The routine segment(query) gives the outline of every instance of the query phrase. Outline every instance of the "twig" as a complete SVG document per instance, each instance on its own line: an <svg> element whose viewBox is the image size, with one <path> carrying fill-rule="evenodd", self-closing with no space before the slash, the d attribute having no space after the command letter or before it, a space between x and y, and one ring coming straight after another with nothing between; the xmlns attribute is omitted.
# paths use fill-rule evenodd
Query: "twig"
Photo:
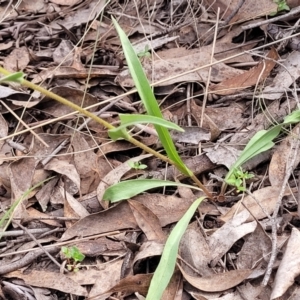
<svg viewBox="0 0 300 300"><path fill-rule="evenodd" d="M35 237L35 236L28 231L27 228L20 224L19 222L13 221L13 222L27 233L32 239L32 240L36 242L36 243L41 249L49 258L50 260L60 268L61 268L61 264L57 262L57 260L50 254L48 250L46 250L43 246Z"/></svg>
<svg viewBox="0 0 300 300"><path fill-rule="evenodd" d="M39 228L35 229L27 229L27 231L19 230L6 231L2 233L1 234L2 237L7 236L5 237L10 237L23 236L23 235L28 233L29 232L31 234L44 234L44 233L49 231L49 228Z"/></svg>
<svg viewBox="0 0 300 300"><path fill-rule="evenodd" d="M300 6L298 6L292 9L288 12L282 15L280 15L276 17L266 20L258 22L254 24L250 24L242 26L240 27L244 30L246 30L254 28L267 24L275 22L279 20L283 20L290 17L294 17L296 15L300 13Z"/></svg>
<svg viewBox="0 0 300 300"><path fill-rule="evenodd" d="M45 253L44 250L40 249L28 253L20 259L19 260L12 263L6 264L5 265L1 264L0 267L0 275L2 275L19 269L26 266L31 263L35 260L40 256ZM50 246L52 247L47 247L47 252L53 254L51 253L59 252L60 250L60 248L56 246ZM14 254L15 253L10 253L10 255Z"/></svg>

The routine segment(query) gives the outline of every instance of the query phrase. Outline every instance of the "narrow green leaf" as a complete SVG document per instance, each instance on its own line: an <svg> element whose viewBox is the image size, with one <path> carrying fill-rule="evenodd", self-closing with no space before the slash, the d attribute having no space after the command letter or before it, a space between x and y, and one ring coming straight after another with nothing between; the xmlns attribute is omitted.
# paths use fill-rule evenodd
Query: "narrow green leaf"
<svg viewBox="0 0 300 300"><path fill-rule="evenodd" d="M206 197L201 197L194 202L173 229L167 240L158 266L152 278L146 299L147 300L161 299L163 293L169 283L175 268L176 260L180 241L187 227L197 208L200 204Z"/></svg>
<svg viewBox="0 0 300 300"><path fill-rule="evenodd" d="M125 200L137 195L147 190L154 188L162 187L167 186L183 186L190 187L192 186L170 181L159 180L147 179L136 179L124 181L107 188L103 196L103 200L108 200L112 202L117 202L121 200ZM191 187L195 189L200 190L200 189L196 187Z"/></svg>
<svg viewBox="0 0 300 300"><path fill-rule="evenodd" d="M129 136L125 129L126 129L126 127L144 123L147 124L149 123L170 129L177 130L183 132L184 132L184 130L174 123L171 122L158 117L146 115L132 114L120 114L119 116L120 118L121 124L118 128L108 130L108 134L113 140L117 140L119 138L128 138Z"/></svg>
<svg viewBox="0 0 300 300"><path fill-rule="evenodd" d="M176 130L181 132L185 132L184 131L181 127L174 123L158 117L149 115L131 114L120 114L119 116L121 121L121 125L125 125L128 126L137 124L142 123L149 123L162 126L166 128Z"/></svg>
<svg viewBox="0 0 300 300"><path fill-rule="evenodd" d="M136 86L137 90L144 105L148 114L149 115L158 117L163 119L163 117L150 85L141 65L140 61L137 56L130 42L125 33L118 24L116 20L113 17L112 20L120 38L122 45L124 53L131 75ZM193 174L185 165L177 153L176 148L169 133L167 129L158 125L154 125L157 132L161 142L169 158L173 160L176 164L177 168L183 173L189 176Z"/></svg>
<svg viewBox="0 0 300 300"><path fill-rule="evenodd" d="M292 113L285 117L283 124L291 124L300 122L300 110L296 110L292 112Z"/></svg>
<svg viewBox="0 0 300 300"><path fill-rule="evenodd" d="M253 136L244 149L238 159L228 172L225 178L226 183L229 178L230 178L234 171L238 169L240 167L247 161L259 154L270 149L274 146L273 140L278 136L282 127L282 124L275 126L268 130L263 130L259 131Z"/></svg>
<svg viewBox="0 0 300 300"><path fill-rule="evenodd" d="M13 82L22 83L22 82L24 78L24 73L22 72L17 72L10 74L1 78L0 79L0 83L5 82Z"/></svg>

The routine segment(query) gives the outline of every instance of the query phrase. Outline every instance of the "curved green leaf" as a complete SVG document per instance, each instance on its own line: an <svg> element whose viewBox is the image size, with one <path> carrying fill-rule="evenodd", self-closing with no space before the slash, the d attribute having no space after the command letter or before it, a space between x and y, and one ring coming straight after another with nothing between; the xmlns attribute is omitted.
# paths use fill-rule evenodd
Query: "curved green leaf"
<svg viewBox="0 0 300 300"><path fill-rule="evenodd" d="M163 117L150 85L141 65L140 61L137 56L130 42L125 33L118 24L116 20L113 17L112 20L120 38L128 67L136 87L144 106L145 106L148 115L155 116L163 119ZM177 168L183 173L189 176L193 174L185 165L178 154L176 148L170 135L167 129L158 125L154 125L157 132L161 142L169 158L175 162Z"/></svg>
<svg viewBox="0 0 300 300"><path fill-rule="evenodd" d="M137 195L145 191L153 188L157 188L167 186L184 186L195 189L200 190L199 188L171 181L158 180L148 179L136 179L124 181L107 188L103 196L103 200L108 200L112 202L117 202L121 200L125 200Z"/></svg>
<svg viewBox="0 0 300 300"><path fill-rule="evenodd" d="M149 123L170 129L177 130L183 132L185 131L180 127L174 123L171 122L164 119L153 116L148 115L130 114L120 114L119 116L120 118L121 124L118 128L108 130L108 134L113 140L117 140L119 138L125 138L127 137L125 131L126 127L138 124L146 123L147 124Z"/></svg>
<svg viewBox="0 0 300 300"><path fill-rule="evenodd" d="M152 278L146 299L147 300L161 299L162 295L168 284L171 278L175 268L176 260L180 241L189 223L197 208L200 204L206 197L201 197L196 200L190 207L184 215L179 221L173 229L167 240L158 266Z"/></svg>

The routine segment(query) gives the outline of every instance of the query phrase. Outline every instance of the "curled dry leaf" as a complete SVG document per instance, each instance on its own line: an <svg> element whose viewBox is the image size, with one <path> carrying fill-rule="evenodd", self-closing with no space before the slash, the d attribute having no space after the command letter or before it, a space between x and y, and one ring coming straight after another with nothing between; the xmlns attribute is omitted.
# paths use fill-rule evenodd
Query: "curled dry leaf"
<svg viewBox="0 0 300 300"><path fill-rule="evenodd" d="M210 87L210 91L216 94L221 95L230 95L235 93L248 87L253 86L267 78L272 70L276 64L276 62L279 58L278 54L273 47L268 54L265 60L261 61L258 65L254 67L240 75L225 80L218 84L213 85Z"/></svg>
<svg viewBox="0 0 300 300"><path fill-rule="evenodd" d="M209 237L209 241L208 243L211 251L211 255L212 259L211 265L214 266L218 263L219 259L229 250L236 241L248 234L254 231L257 225L255 221L248 223L244 224L249 217L250 213L245 210L236 215L230 220L225 223L222 227L218 229Z"/></svg>
<svg viewBox="0 0 300 300"><path fill-rule="evenodd" d="M132 200L128 200L129 205L135 218L137 223L140 228L145 234L148 240L156 240L159 242L164 242L166 238L166 236L161 227L158 217L148 208L139 202L137 201Z"/></svg>
<svg viewBox="0 0 300 300"><path fill-rule="evenodd" d="M193 286L203 291L212 292L224 291L231 288L236 286L248 277L252 272L252 270L235 270L206 277L196 277L188 275L178 264L179 269L182 273L184 278Z"/></svg>

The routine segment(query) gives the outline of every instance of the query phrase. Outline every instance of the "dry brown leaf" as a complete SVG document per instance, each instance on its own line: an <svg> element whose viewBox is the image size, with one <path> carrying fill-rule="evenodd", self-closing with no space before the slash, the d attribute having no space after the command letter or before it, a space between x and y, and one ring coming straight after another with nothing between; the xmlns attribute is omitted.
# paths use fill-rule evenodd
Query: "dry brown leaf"
<svg viewBox="0 0 300 300"><path fill-rule="evenodd" d="M225 255L235 242L243 237L248 234L254 231L257 225L256 221L244 224L249 217L250 213L245 210L235 215L232 219L231 219L226 222L223 226L215 231L209 238L208 243L211 251L211 255L212 259L211 264L214 268L223 255Z"/></svg>
<svg viewBox="0 0 300 300"><path fill-rule="evenodd" d="M159 256L162 254L164 246L164 244L156 241L145 241L141 246L138 253L136 254L134 259L133 264L134 265L140 261L142 261L146 259L147 258L155 256Z"/></svg>
<svg viewBox="0 0 300 300"><path fill-rule="evenodd" d="M31 218L37 219L41 218L40 222L47 224L51 226L57 227L61 227L62 226L58 221L54 220L47 220L42 218L48 218L48 215L39 211L32 207L31 207L27 209L28 217Z"/></svg>
<svg viewBox="0 0 300 300"><path fill-rule="evenodd" d="M153 274L136 274L138 275L129 276L125 278L120 280L115 286L108 291L106 292L110 293L121 292L126 292L129 294L137 292L145 296L146 296Z"/></svg>
<svg viewBox="0 0 300 300"><path fill-rule="evenodd" d="M258 223L255 231L245 237L244 238L245 242L238 256L237 261L237 269L252 269L257 266L258 262L262 263L266 261L271 251L272 244L270 239L259 223Z"/></svg>
<svg viewBox="0 0 300 300"><path fill-rule="evenodd" d="M242 204L239 202L232 206L228 212L223 216L219 218L223 221L226 222L232 218L236 214L242 211L250 211L253 216L257 219L261 219L266 217L265 213L257 203L255 200L255 198L270 216L274 210L275 206L281 187L276 187L270 186L258 190L253 192L254 200L251 195L247 195L242 201ZM288 195L291 193L288 189L283 195ZM247 221L253 221L253 217L250 215Z"/></svg>
<svg viewBox="0 0 300 300"><path fill-rule="evenodd" d="M285 92L273 93L269 93L275 90L285 90L289 88L292 84L294 82L299 78L300 74L299 70L300 68L300 55L299 51L295 51L290 54L282 64L283 65L279 65L276 76L272 79L272 83L264 88L263 93L265 93L260 96L264 99L268 99L272 100L279 99Z"/></svg>
<svg viewBox="0 0 300 300"><path fill-rule="evenodd" d="M237 76L225 80L218 84L212 85L210 87L210 91L216 94L221 95L228 95L233 94L248 87L250 87L266 79L276 64L276 62L279 58L279 56L273 47L269 52L266 58L270 58L262 61L256 66L245 72Z"/></svg>
<svg viewBox="0 0 300 300"><path fill-rule="evenodd" d="M121 203L113 207L102 212L90 215L82 219L77 222L63 234L61 240L67 240L72 238L78 236L84 237L102 233L131 228L136 230L137 225L128 204L125 202L121 202Z"/></svg>
<svg viewBox="0 0 300 300"><path fill-rule="evenodd" d="M275 2L271 0L254 0L250 1L244 1L242 6L239 10L237 14L233 17L229 24L232 24L238 22L246 21L252 19L257 18L261 16L265 16L277 12L278 4Z"/></svg>
<svg viewBox="0 0 300 300"><path fill-rule="evenodd" d="M166 300L177 300L182 299L183 295L183 282L181 274L179 270L177 269L176 269L173 274L167 287L164 291L161 299Z"/></svg>
<svg viewBox="0 0 300 300"><path fill-rule="evenodd" d="M289 135L282 140L280 144L276 149L272 157L271 161L269 165L269 179L272 186L281 187L284 179L286 175L286 171L287 165L291 163L292 157L295 158L294 164L292 167L293 171L297 167L300 161L300 156L295 151L292 147L293 143L295 143L294 139L298 136L298 131L300 127L300 124L297 124L292 130Z"/></svg>
<svg viewBox="0 0 300 300"><path fill-rule="evenodd" d="M78 173L79 173L81 180L81 194L84 195L89 193L93 191L95 186L99 184L100 179L96 171L97 161L97 156L94 152L84 137L80 133L75 133L72 139L72 144L74 151L74 163ZM103 165L100 166L103 168ZM91 189L92 186L92 190Z"/></svg>
<svg viewBox="0 0 300 300"><path fill-rule="evenodd" d="M148 240L156 240L163 243L165 241L166 237L166 236L161 227L158 217L148 208L139 202L134 200L128 200L129 205L135 218L137 223L140 228L145 234Z"/></svg>
<svg viewBox="0 0 300 300"><path fill-rule="evenodd" d="M291 236L290 237L284 254L276 274L273 290L271 295L271 299L276 299L284 294L290 286L292 286L296 277L300 274L300 234L298 229L292 228Z"/></svg>
<svg viewBox="0 0 300 300"><path fill-rule="evenodd" d="M80 296L87 296L88 294L85 288L84 288L68 277L62 273L56 272L43 271L31 270L31 272L27 274L22 273L21 271L17 271L11 272L4 276L12 278L14 277L22 279L28 284L38 287L42 287L54 289L61 291L65 293L68 293Z"/></svg>
<svg viewBox="0 0 300 300"><path fill-rule="evenodd" d="M79 250L80 252L89 257L95 257L101 255L111 256L114 255L119 255L119 256L123 255L128 251L122 243L118 241L114 241L105 237L103 237L98 239L81 242L76 242L76 246Z"/></svg>
<svg viewBox="0 0 300 300"><path fill-rule="evenodd" d="M9 55L4 58L4 62L3 64L5 69L11 72L18 72L24 70L27 66L30 60L28 51L26 47L25 46L23 47L17 48L12 51Z"/></svg>
<svg viewBox="0 0 300 300"><path fill-rule="evenodd" d="M54 171L59 174L65 175L69 180L65 180L65 189L72 195L77 193L80 189L80 177L74 165L70 164L66 161L60 160L56 158L54 158L46 165L44 166L45 170L49 170ZM67 182L70 181L72 182ZM73 187L72 185L73 182Z"/></svg>
<svg viewBox="0 0 300 300"><path fill-rule="evenodd" d="M107 263L103 266L100 265L101 271L101 273L97 275L97 279L89 294L89 297L93 297L100 294L104 294L103 296L99 296L98 295L97 300L102 300L107 299L107 298L111 293L112 292L106 292L119 282L120 282L121 267L122 269L123 260L118 260L116 261L112 261Z"/></svg>
<svg viewBox="0 0 300 300"><path fill-rule="evenodd" d="M200 67L208 64L210 62L211 52L205 52L208 50L197 49L194 51L182 48L174 48L166 50L157 53L158 58L155 61L147 60L143 64L145 72L150 82L155 82L167 78L174 77L174 78L167 81L159 85L168 85L179 82L190 81L195 81L206 82L208 75L209 67L200 69ZM217 82L242 74L242 71L230 67L221 62L212 66L211 79L212 81ZM135 86L128 70L124 70L117 76L116 81L123 86L130 87ZM199 67L199 70L176 78L175 75L189 71L198 67ZM213 59L214 63L217 60Z"/></svg>
<svg viewBox="0 0 300 300"><path fill-rule="evenodd" d="M217 274L207 277L196 277L188 275L182 268L181 266L177 264L185 279L193 286L203 291L212 292L224 291L231 288L236 286L248 277L252 272L252 270L235 270L223 273Z"/></svg>
<svg viewBox="0 0 300 300"><path fill-rule="evenodd" d="M98 101L96 97L88 93L85 93L81 90L68 87L64 86L56 86L50 91L62 97L69 99L73 103L79 106L86 107L98 103ZM43 104L42 109L45 112L56 117L60 117L72 112L73 112L73 109L57 101L50 100L50 102L48 98L44 98L45 103ZM90 110L95 112L95 108Z"/></svg>
<svg viewBox="0 0 300 300"><path fill-rule="evenodd" d="M212 259L211 252L206 240L203 236L201 232L197 227L197 223L191 223L188 227L183 236L180 243L179 252L181 258L189 265L193 267L198 271L200 275L205 277L214 274L213 270L209 266ZM188 274L192 275L196 274L187 266L185 266L185 262L182 267Z"/></svg>

